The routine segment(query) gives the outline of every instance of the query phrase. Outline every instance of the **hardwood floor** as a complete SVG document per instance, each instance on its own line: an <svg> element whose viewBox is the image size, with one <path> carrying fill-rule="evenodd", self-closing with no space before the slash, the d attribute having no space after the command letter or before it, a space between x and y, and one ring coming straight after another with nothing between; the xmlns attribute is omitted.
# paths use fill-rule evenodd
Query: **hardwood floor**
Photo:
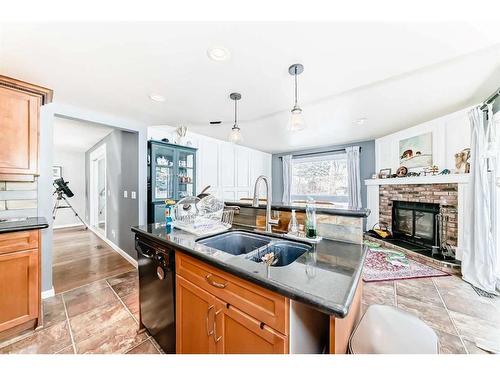
<svg viewBox="0 0 500 375"><path fill-rule="evenodd" d="M76 228L58 229L54 230L53 239L54 243L53 254L53 283L56 294L64 292L100 280L129 271L134 270L133 266L90 230L83 230L83 227L74 227Z"/></svg>

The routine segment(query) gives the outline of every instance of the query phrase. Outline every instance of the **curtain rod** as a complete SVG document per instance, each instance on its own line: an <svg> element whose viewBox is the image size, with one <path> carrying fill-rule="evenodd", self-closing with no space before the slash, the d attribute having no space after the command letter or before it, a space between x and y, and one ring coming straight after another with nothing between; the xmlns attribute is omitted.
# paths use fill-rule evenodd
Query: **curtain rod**
<svg viewBox="0 0 500 375"><path fill-rule="evenodd" d="M487 105L492 102L495 101L496 98L500 96L500 89L497 89L494 93L489 96L483 103L483 105L479 108L484 111L487 109Z"/></svg>
<svg viewBox="0 0 500 375"><path fill-rule="evenodd" d="M314 152L298 154L292 154L292 157L311 156L323 154L337 153L344 152L347 150L345 148L341 148L339 149L331 150ZM360 153L362 148L360 147L359 146ZM282 159L282 156L279 156L280 159Z"/></svg>

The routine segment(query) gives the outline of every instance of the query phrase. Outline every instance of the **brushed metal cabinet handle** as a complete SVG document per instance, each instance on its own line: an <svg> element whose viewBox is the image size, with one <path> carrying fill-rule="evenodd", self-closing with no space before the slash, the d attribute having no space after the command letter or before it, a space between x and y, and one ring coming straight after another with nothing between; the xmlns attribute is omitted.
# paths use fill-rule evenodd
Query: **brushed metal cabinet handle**
<svg viewBox="0 0 500 375"><path fill-rule="evenodd" d="M213 280L212 279L213 274L207 274L205 277L206 281L211 285L215 287L223 289L224 288L227 286L227 283L219 283Z"/></svg>
<svg viewBox="0 0 500 375"><path fill-rule="evenodd" d="M209 336L214 334L214 330L212 328L212 331L209 331L209 318L210 312L214 307L214 305L210 305L207 310L206 319L206 328L208 338Z"/></svg>
<svg viewBox="0 0 500 375"><path fill-rule="evenodd" d="M214 318L213 331L213 338L215 343L218 343L222 338L222 336L218 337L217 336L216 325L217 327L217 318L218 314L223 310L221 309L219 309L219 310L215 312Z"/></svg>

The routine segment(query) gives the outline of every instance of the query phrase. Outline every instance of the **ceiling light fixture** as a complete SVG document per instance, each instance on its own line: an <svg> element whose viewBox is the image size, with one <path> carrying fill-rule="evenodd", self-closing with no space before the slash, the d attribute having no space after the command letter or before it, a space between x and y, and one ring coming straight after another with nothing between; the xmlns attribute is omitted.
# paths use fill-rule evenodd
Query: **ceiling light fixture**
<svg viewBox="0 0 500 375"><path fill-rule="evenodd" d="M165 101L165 97L161 95L157 94L150 94L149 97L152 101L159 102L163 102Z"/></svg>
<svg viewBox="0 0 500 375"><path fill-rule="evenodd" d="M240 143L243 139L241 132L241 130L238 125L237 120L237 103L241 98L241 94L239 93L231 93L229 97L230 97L230 99L234 101L234 123L229 137L231 142L236 144Z"/></svg>
<svg viewBox="0 0 500 375"><path fill-rule="evenodd" d="M292 64L288 70L290 75L294 75L295 85L295 100L294 107L292 108L288 126L288 130L294 132L302 130L306 128L306 125L302 113L302 109L299 107L297 99L298 95L297 80L297 76L303 72L304 68L303 64Z"/></svg>
<svg viewBox="0 0 500 375"><path fill-rule="evenodd" d="M219 46L213 46L215 47L211 47L207 50L207 54L209 58L215 61L225 61L229 59L231 55L231 54L227 48Z"/></svg>

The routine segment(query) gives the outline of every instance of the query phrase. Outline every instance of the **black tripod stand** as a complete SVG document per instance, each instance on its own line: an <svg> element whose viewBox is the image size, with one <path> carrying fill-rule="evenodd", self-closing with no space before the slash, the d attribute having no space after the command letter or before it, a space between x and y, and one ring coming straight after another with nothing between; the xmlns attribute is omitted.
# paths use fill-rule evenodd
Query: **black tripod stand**
<svg viewBox="0 0 500 375"><path fill-rule="evenodd" d="M54 181L54 185L56 189L53 194L53 195L57 194L57 196L52 213L53 221L56 217L57 210L67 208L71 209L77 218L81 221L84 226L84 230L88 229L85 223L68 201L64 195L66 194L68 197L72 197L74 195L71 191L67 186L68 182L66 182L61 178ZM65 204L62 202L64 200Z"/></svg>

